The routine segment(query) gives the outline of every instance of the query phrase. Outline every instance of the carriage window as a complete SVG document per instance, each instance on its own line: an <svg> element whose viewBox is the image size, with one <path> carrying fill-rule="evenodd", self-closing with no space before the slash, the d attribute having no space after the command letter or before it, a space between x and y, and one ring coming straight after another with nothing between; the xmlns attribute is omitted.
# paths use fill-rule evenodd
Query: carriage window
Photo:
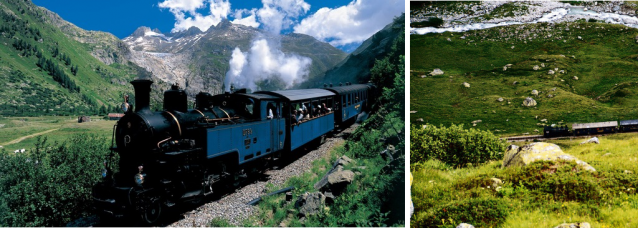
<svg viewBox="0 0 638 228"><path fill-rule="evenodd" d="M347 102L346 101L346 95L342 95L341 98L342 96L341 103L342 101L342 106L345 107L346 107Z"/></svg>
<svg viewBox="0 0 638 228"><path fill-rule="evenodd" d="M347 104L350 105L351 105L352 101L352 94L348 94L347 97Z"/></svg>
<svg viewBox="0 0 638 228"><path fill-rule="evenodd" d="M311 116L314 117L318 116L319 112L319 108L318 110L319 104L317 100L313 100L315 101L312 101L311 106Z"/></svg>
<svg viewBox="0 0 638 228"><path fill-rule="evenodd" d="M334 106L333 105L333 100L332 98L328 98L326 102L327 107L328 109L329 107L328 112L334 111L332 110Z"/></svg>
<svg viewBox="0 0 638 228"><path fill-rule="evenodd" d="M277 107L275 102L268 102L266 106L266 115L267 119L272 119L276 117L279 117Z"/></svg>

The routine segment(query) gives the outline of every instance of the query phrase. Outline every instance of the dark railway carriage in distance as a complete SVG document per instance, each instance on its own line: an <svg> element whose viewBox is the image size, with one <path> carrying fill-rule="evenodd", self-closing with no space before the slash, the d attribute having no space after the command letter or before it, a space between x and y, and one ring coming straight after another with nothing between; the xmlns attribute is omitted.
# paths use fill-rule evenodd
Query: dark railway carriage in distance
<svg viewBox="0 0 638 228"><path fill-rule="evenodd" d="M620 120L619 131L621 132L625 132L638 131L638 120L622 120L621 122Z"/></svg>
<svg viewBox="0 0 638 228"><path fill-rule="evenodd" d="M349 84L345 86L333 87L324 88L336 94L335 117L335 124L340 125L345 122L354 121L356 116L361 113L364 108L370 108L367 106L371 105L367 101L371 95L369 93L373 91L369 85L362 84L358 84L352 85Z"/></svg>
<svg viewBox="0 0 638 228"><path fill-rule="evenodd" d="M580 124L575 122L572 126L572 128L574 135L583 135L596 134L609 133L613 133L617 132L618 121L608 121L606 122L584 123Z"/></svg>
<svg viewBox="0 0 638 228"><path fill-rule="evenodd" d="M554 137L558 137L565 136L569 135L569 128L565 125L563 126L548 126L544 127L544 131L543 136L547 138Z"/></svg>

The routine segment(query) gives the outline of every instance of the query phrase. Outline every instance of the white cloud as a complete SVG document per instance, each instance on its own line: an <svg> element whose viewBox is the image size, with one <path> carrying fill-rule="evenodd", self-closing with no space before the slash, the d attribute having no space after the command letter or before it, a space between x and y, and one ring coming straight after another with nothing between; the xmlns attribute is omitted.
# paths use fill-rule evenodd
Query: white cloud
<svg viewBox="0 0 638 228"><path fill-rule="evenodd" d="M303 0L262 0L263 7L256 12L259 20L267 31L278 34L284 29L290 28L295 22L293 20L304 14L310 9L310 5Z"/></svg>
<svg viewBox="0 0 638 228"><path fill-rule="evenodd" d="M361 42L368 38L392 21L394 17L398 16L405 11L405 1L399 0L355 0L347 5L335 9L327 8L321 8L314 14L302 20L299 24L294 27L294 32L310 35L319 40L327 41L334 46L341 46L353 43Z"/></svg>
<svg viewBox="0 0 638 228"><path fill-rule="evenodd" d="M226 19L230 11L230 2L227 0L166 0L158 5L161 8L167 8L175 15L176 22L171 32L176 32L186 30L193 26L198 27L200 30L205 31L211 26L216 25L224 19ZM209 4L209 10L210 14L205 16L195 11L205 7Z"/></svg>
<svg viewBox="0 0 638 228"><path fill-rule="evenodd" d="M196 10L203 7L204 5L204 1L206 0L166 0L163 2L159 3L159 7L162 8L168 8L172 13L186 11L191 13L195 13L195 9Z"/></svg>
<svg viewBox="0 0 638 228"><path fill-rule="evenodd" d="M256 19L256 13L257 9L248 10L246 9L241 9L239 10L235 10L234 16L232 17L236 18L231 22L234 24L240 24L252 27L257 28L261 25L260 24ZM244 15L248 15L246 16L244 18Z"/></svg>

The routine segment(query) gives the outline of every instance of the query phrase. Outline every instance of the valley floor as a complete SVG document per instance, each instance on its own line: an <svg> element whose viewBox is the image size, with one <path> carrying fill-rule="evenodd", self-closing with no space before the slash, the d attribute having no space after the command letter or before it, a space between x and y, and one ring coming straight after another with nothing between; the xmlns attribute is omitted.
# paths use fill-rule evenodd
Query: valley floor
<svg viewBox="0 0 638 228"><path fill-rule="evenodd" d="M65 116L43 116L41 117L6 117L0 118L0 146L8 152L12 152L19 149L24 149L27 151L33 147L38 136L46 137L50 141L55 141L62 142L73 135L82 133L99 135L110 139L115 121L104 120L102 116L91 116L91 122L79 123L77 117Z"/></svg>

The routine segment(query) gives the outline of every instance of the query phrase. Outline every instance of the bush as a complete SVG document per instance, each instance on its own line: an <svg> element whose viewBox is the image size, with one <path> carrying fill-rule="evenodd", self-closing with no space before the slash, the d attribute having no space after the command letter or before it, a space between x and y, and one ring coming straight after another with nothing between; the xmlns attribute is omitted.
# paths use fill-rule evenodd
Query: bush
<svg viewBox="0 0 638 228"><path fill-rule="evenodd" d="M502 158L507 145L505 141L499 139L490 132L473 129L463 129L462 125L453 125L448 128L442 126L438 128L431 126L423 128L412 125L410 135L411 163L422 162L429 159L437 159L451 166L464 167L469 163L476 164L484 163L490 160L497 160Z"/></svg>
<svg viewBox="0 0 638 228"><path fill-rule="evenodd" d="M35 148L27 153L10 154L5 152L0 159L0 211L0 225L5 226L63 226L72 220L86 215L92 204L91 192L93 186L100 178L102 163L108 151L105 139L90 135L76 135L61 144L56 143L48 144L46 138L38 137Z"/></svg>
<svg viewBox="0 0 638 228"><path fill-rule="evenodd" d="M426 213L419 214L418 218L413 219L412 227L454 227L462 222L471 224L477 227L495 227L504 222L507 216L509 209L505 201L498 199L494 199L476 198L457 201L435 207Z"/></svg>
<svg viewBox="0 0 638 228"><path fill-rule="evenodd" d="M596 22L597 22L597 20L593 18L591 18L587 21L589 22L593 22L591 23Z"/></svg>

